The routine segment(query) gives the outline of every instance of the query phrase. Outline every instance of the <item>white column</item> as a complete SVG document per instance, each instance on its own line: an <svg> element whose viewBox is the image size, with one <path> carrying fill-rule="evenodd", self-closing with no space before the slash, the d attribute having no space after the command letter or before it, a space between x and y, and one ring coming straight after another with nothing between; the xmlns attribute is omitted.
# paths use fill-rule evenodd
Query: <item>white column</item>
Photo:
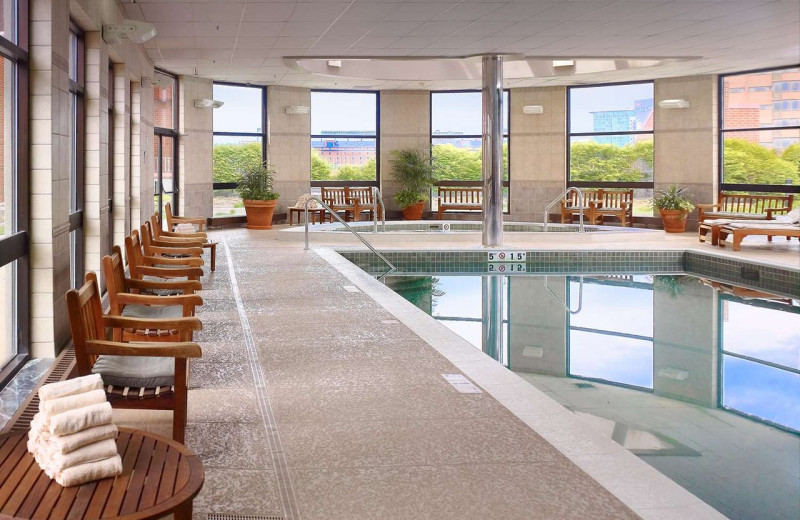
<svg viewBox="0 0 800 520"><path fill-rule="evenodd" d="M482 118L482 153L483 199L483 229L482 242L483 246L501 246L503 242L502 167L503 123L502 112L502 56L498 55L483 56L482 77L483 81L482 96L483 103Z"/></svg>

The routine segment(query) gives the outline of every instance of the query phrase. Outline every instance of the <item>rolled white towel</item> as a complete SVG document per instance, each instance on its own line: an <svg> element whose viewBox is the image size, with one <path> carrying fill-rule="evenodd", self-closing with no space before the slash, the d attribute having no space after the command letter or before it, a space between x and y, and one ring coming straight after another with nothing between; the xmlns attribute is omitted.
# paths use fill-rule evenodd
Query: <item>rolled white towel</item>
<svg viewBox="0 0 800 520"><path fill-rule="evenodd" d="M70 379L60 382L44 385L40 388L38 393L40 401L44 401L91 391L103 388L102 377L98 374L91 374L91 375Z"/></svg>
<svg viewBox="0 0 800 520"><path fill-rule="evenodd" d="M106 459L113 456L118 455L115 440L107 439L102 441L96 442L82 447L67 454L54 453L53 451L48 449L44 450L43 458L47 460L45 465L52 467L54 473L75 466L89 462Z"/></svg>
<svg viewBox="0 0 800 520"><path fill-rule="evenodd" d="M102 460L82 464L65 469L56 473L54 477L57 483L64 487L68 487L82 484L88 482L118 475L122 473L122 463L119 454L115 456Z"/></svg>
<svg viewBox="0 0 800 520"><path fill-rule="evenodd" d="M53 435L69 435L92 427L104 425L111 423L112 419L111 405L107 401L105 402L69 411L48 417L47 424L49 433Z"/></svg>
<svg viewBox="0 0 800 520"><path fill-rule="evenodd" d="M86 392L43 401L40 400L39 407L40 411L52 415L59 414L71 410L81 408L95 404L101 403L106 401L106 395L104 389L97 389Z"/></svg>
<svg viewBox="0 0 800 520"><path fill-rule="evenodd" d="M86 429L69 435L47 436L46 443L52 450L55 454L67 454L79 449L90 444L109 439L115 439L119 430L115 424L111 423Z"/></svg>

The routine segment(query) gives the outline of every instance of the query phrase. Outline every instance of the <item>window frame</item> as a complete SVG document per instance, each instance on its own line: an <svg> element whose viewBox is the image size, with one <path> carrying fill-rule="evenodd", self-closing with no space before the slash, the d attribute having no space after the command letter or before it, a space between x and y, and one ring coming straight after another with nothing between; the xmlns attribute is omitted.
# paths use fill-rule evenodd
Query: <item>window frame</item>
<svg viewBox="0 0 800 520"><path fill-rule="evenodd" d="M11 180L11 193L5 195L13 199L14 208L11 225L12 233L6 236L0 236L0 267L16 262L14 276L15 284L12 296L12 307L16 315L11 319L14 325L12 336L15 341L16 353L0 369L0 387L4 387L25 364L30 358L30 321L29 316L30 288L29 233L30 189L27 181L29 174L29 131L20 131L20 121L29 122L29 65L28 42L29 35L28 12L28 0L17 0L14 6L16 43L0 36L0 56L3 60L7 59L14 64L14 86L10 127L15 154L12 159Z"/></svg>
<svg viewBox="0 0 800 520"><path fill-rule="evenodd" d="M795 185L779 184L772 185L760 184L750 184L728 183L723 182L724 176L724 142L726 133L751 132L800 129L800 125L784 126L771 126L765 127L725 129L724 124L725 101L724 96L724 80L729 77L772 72L790 69L800 69L800 63L793 65L758 69L718 75L718 151L718 158L717 178L718 192L737 191L760 193L791 193L800 194L800 184ZM792 92L792 90L775 90L774 84L770 91L774 92Z"/></svg>
<svg viewBox="0 0 800 520"><path fill-rule="evenodd" d="M375 104L376 132L374 137L376 145L376 176L374 181L360 180L328 181L312 180L309 173L310 186L313 188L326 187L371 186L380 188L381 184L380 158L381 154L380 137L380 91L370 90L352 90L330 89L310 89L311 94L316 92L325 93L356 94L373 94L376 98ZM338 139L356 139L373 138L370 136L352 134L341 134L334 137ZM330 138L330 135L310 133L310 140ZM309 161L312 148L310 146L309 151Z"/></svg>
<svg viewBox="0 0 800 520"><path fill-rule="evenodd" d="M655 96L655 80L643 80L638 81L618 82L584 85L568 86L566 92L566 134L566 154L565 161L566 167L565 178L567 187L590 188L654 189L656 174L654 166L653 180L640 182L592 181L572 181L570 177L571 167L571 137L584 137L630 135L651 135L653 139L653 145L655 149L655 110L654 114L654 127L652 131L637 130L602 132L571 132L571 93L573 89L580 89L621 86L641 84L652 84Z"/></svg>
<svg viewBox="0 0 800 520"><path fill-rule="evenodd" d="M507 208L503 213L507 215L511 213L511 192L512 166L511 156L512 138L512 121L510 109L512 92L510 88L503 88L503 92L508 94L508 102L504 108L508 122L508 132L503 134L503 140L508 142L508 157L507 161L508 169L508 179L502 180L502 186L504 190L508 190L508 203ZM433 133L433 102L434 94L482 93L481 89L457 89L455 90L438 90L429 92L429 144L432 153L435 139L448 139L448 136L439 136L435 137ZM475 181L435 181L433 186L460 187L483 187L483 179ZM482 140L483 134L465 134L458 137L467 138L477 138ZM463 210L451 210L450 213L461 214L469 214L474 212Z"/></svg>
<svg viewBox="0 0 800 520"><path fill-rule="evenodd" d="M267 87L263 86L221 81L214 81L212 87L213 93L213 86L217 85L257 89L261 89L261 98L262 112L261 116L262 126L261 124L262 132L233 132L217 131L213 129L213 120L212 123L212 161L213 159L213 138L217 136L226 137L255 137L261 139L262 151L262 162L267 162L267 123L268 119L267 106ZM238 185L236 182L212 182L212 196L214 190L225 190L236 189ZM213 177L213 163L212 165L212 179Z"/></svg>
<svg viewBox="0 0 800 520"><path fill-rule="evenodd" d="M173 82L172 117L172 128L159 127L153 126L154 136L158 137L159 148L153 150L153 154L158 170L158 193L154 192L154 196L158 198L158 208L156 208L159 215L163 215L164 195L167 194L172 195L171 206L173 214L180 215L179 164L179 135L178 128L179 114L178 110L179 106L179 91L178 76L168 71L158 68L154 68L154 74L161 74L171 78ZM162 153L164 136L173 138L173 191L165 193L163 190L163 160Z"/></svg>
<svg viewBox="0 0 800 520"><path fill-rule="evenodd" d="M75 250L70 253L70 275L75 278L71 287L76 288L82 285L85 271L84 252L83 219L83 213L85 198L85 173L84 169L85 137L85 43L83 30L70 20L70 35L75 35L77 39L75 53L76 79L68 78L69 86L69 93L72 99L74 109L71 115L71 149L70 176L74 183L70 182L70 212L68 216L69 228L69 241L75 240ZM75 209L72 208L72 196L75 196ZM74 179L72 176L74 167ZM70 54L72 49L70 44ZM71 236L74 231L75 235Z"/></svg>

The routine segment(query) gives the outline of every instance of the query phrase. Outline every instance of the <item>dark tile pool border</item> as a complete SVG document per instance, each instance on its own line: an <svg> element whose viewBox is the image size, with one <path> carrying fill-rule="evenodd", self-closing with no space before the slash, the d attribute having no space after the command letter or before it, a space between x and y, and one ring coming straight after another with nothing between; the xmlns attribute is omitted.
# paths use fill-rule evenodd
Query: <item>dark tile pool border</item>
<svg viewBox="0 0 800 520"><path fill-rule="evenodd" d="M578 251L533 251L507 247L506 250L525 251L527 257L525 263L527 273L567 274L574 273L593 273L624 274L647 273L655 274L680 273L712 278L721 281L785 295L800 299L800 270L705 254L694 251L672 250L632 251L628 250ZM446 273L463 273L467 274L488 273L487 250L387 250L380 252L403 273L423 274ZM386 271L386 264L370 251L337 247L338 253L370 274L379 275Z"/></svg>

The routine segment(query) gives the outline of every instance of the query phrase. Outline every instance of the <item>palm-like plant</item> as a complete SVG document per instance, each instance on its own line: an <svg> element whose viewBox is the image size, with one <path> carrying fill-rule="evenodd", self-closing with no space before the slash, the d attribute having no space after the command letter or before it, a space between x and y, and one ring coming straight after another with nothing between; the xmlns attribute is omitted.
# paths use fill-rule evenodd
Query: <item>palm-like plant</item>
<svg viewBox="0 0 800 520"><path fill-rule="evenodd" d="M243 200L259 200L266 201L279 199L280 195L274 191L274 182L276 171L265 162L261 163L252 163L247 165L240 170L241 175L238 183L237 190Z"/></svg>
<svg viewBox="0 0 800 520"><path fill-rule="evenodd" d="M428 200L430 189L433 185L433 167L429 151L424 148L395 149L392 153L393 157L390 161L394 177L403 188L395 195L395 200L400 207L404 209L416 203Z"/></svg>

